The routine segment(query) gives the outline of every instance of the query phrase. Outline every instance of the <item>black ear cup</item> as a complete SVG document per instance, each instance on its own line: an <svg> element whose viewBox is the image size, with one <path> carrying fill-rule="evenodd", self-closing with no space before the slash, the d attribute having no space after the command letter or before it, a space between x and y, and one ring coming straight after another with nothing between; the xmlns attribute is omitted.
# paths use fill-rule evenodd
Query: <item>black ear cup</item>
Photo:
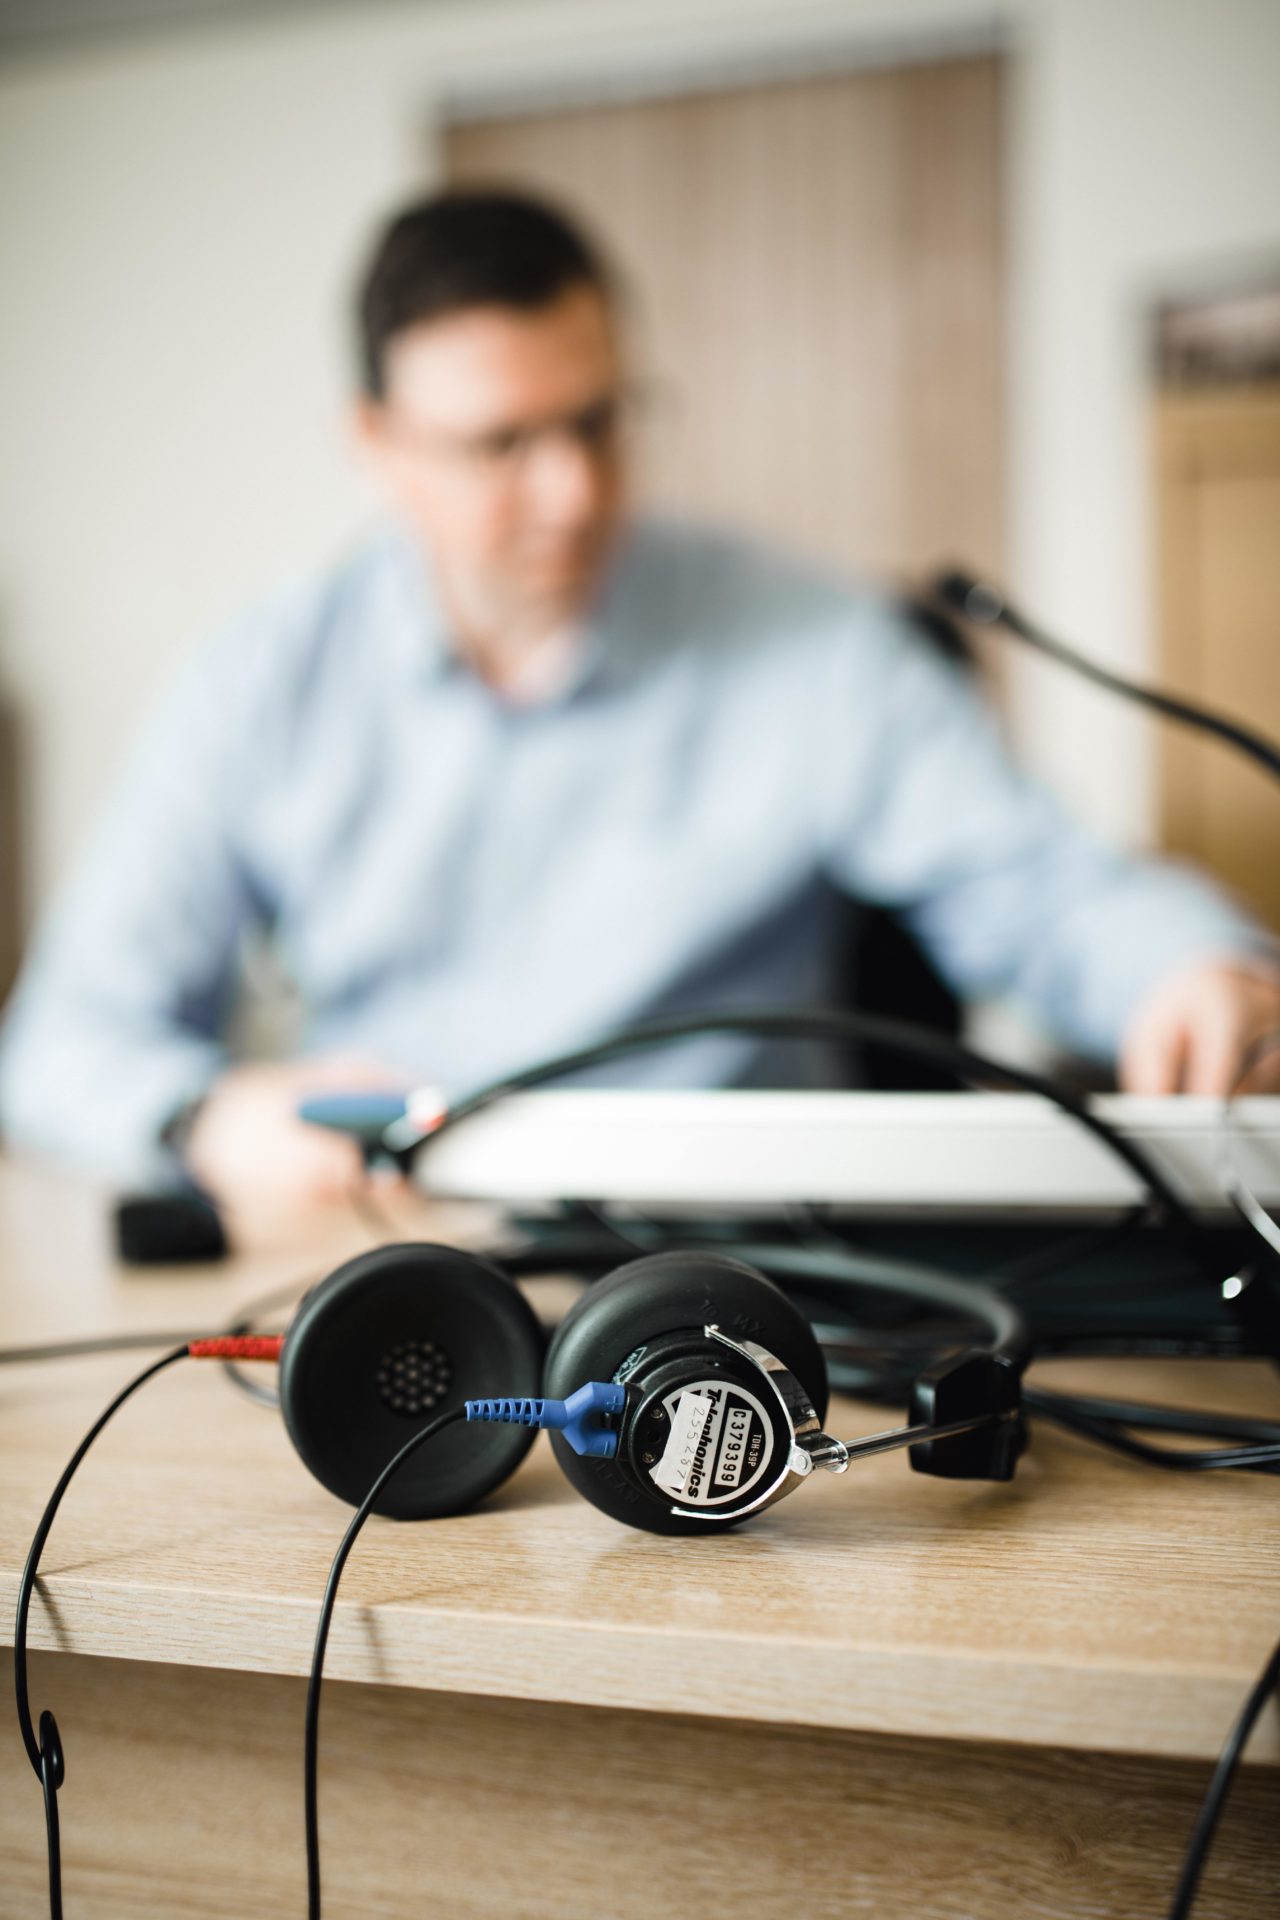
<svg viewBox="0 0 1280 1920"><path fill-rule="evenodd" d="M693 1251L653 1254L631 1262L589 1288L556 1331L547 1356L543 1390L548 1398L563 1398L588 1379L610 1380L680 1348L705 1352L715 1368L721 1364L714 1342L705 1341L704 1327L715 1324L734 1339L756 1342L778 1357L807 1389L820 1420L825 1418L828 1390L824 1357L807 1319L773 1282L752 1267L722 1254ZM623 1523L665 1533L699 1533L734 1524L741 1515L689 1518L674 1514L637 1461L630 1460L625 1432L616 1460L579 1457L556 1432L551 1443L567 1479L592 1503Z"/></svg>
<svg viewBox="0 0 1280 1920"><path fill-rule="evenodd" d="M286 1427L301 1458L323 1486L353 1506L362 1501L380 1470L435 1415L476 1397L539 1394L543 1340L536 1316L516 1287L499 1269L468 1253L430 1243L380 1247L343 1265L306 1295L288 1332L280 1364L280 1396ZM531 1446L535 1431L518 1425L458 1425L434 1438L395 1475L374 1508L379 1514L407 1520L453 1513L484 1497L513 1471Z"/></svg>

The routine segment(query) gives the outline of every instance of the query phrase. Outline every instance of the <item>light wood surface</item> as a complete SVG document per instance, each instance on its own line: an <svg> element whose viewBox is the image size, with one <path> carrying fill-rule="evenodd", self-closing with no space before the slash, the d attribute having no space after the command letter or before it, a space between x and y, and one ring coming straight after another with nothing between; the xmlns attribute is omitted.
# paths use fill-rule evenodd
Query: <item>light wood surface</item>
<svg viewBox="0 0 1280 1920"><path fill-rule="evenodd" d="M469 1920L577 1920L592 1913L641 1920L691 1915L823 1920L1154 1920L1165 1911L1205 1778L1204 1764L844 1732L337 1684L324 1693L320 1811L326 1920L415 1920L448 1913ZM304 1913L300 1745L305 1683L296 1679L46 1655L35 1661L36 1698L54 1702L69 1751L62 1799L67 1920L278 1920ZM1274 1773L1252 1768L1239 1781L1195 1920L1273 1920L1277 1887ZM43 1912L43 1836L38 1787L20 1754L0 1771L0 1912L30 1918Z"/></svg>
<svg viewBox="0 0 1280 1920"><path fill-rule="evenodd" d="M1277 1631L1280 1545L1275 1483L1263 1476L1162 1476L1041 1428L1014 1484L1004 1487L942 1482L911 1474L900 1454L861 1463L842 1479L823 1475L755 1526L702 1542L659 1539L622 1529L573 1496L542 1443L504 1491L469 1515L418 1527L374 1522L360 1541L335 1618L328 1669L336 1679L480 1695L887 1733L1195 1758L1212 1756ZM237 1396L217 1368L187 1362L152 1383L102 1437L68 1497L47 1551L32 1644L82 1654L293 1675L306 1673L323 1579L348 1513L300 1467L277 1416ZM213 1268L146 1277L115 1268L105 1254L102 1204L78 1187L0 1166L5 1341L152 1325L208 1327L264 1288L326 1266L315 1245L304 1259L279 1248ZM0 1605L9 1619L21 1561L45 1497L81 1432L142 1357L117 1355L0 1373ZM1280 1413L1276 1375L1262 1364L1114 1363L1044 1367L1042 1377L1164 1398ZM322 1236L333 1261L361 1244L359 1222L329 1221ZM832 1425L848 1435L885 1425L884 1411L842 1406ZM1254 1759L1280 1758L1280 1723L1271 1710L1250 1747Z"/></svg>
<svg viewBox="0 0 1280 1920"><path fill-rule="evenodd" d="M1271 735L1280 738L1280 383L1260 387L1164 394L1157 415L1158 511L1162 676L1169 685ZM1231 750L1173 727L1161 730L1165 844L1210 867L1274 927L1280 930L1280 825L1273 782Z"/></svg>

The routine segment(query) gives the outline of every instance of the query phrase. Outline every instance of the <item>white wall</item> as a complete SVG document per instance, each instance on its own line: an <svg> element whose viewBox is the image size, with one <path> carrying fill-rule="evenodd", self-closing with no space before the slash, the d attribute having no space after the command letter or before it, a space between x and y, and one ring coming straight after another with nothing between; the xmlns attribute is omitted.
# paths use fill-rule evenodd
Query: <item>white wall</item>
<svg viewBox="0 0 1280 1920"><path fill-rule="evenodd" d="M1130 672L1154 668L1148 379L1145 320L1157 295L1197 286L1226 268L1280 255L1280 4L1266 0L1057 0L1025 9L1022 24L1026 55L1009 161L1013 192L1011 532L1018 584L1047 623ZM1094 822L1141 841L1154 825L1154 734L1150 724L1033 662L1022 676L1022 739L1032 756Z"/></svg>
<svg viewBox="0 0 1280 1920"><path fill-rule="evenodd" d="M175 652L285 568L321 559L359 525L368 505L343 443L347 293L372 217L430 175L433 121L441 98L492 87L670 71L692 61L751 62L763 49L801 62L816 45L839 44L881 58L896 45L1002 30L1017 58L1010 128L1011 578L1032 608L1112 661L1139 667L1150 646L1141 316L1147 295L1224 256L1275 250L1280 242L1280 9L1272 0L1008 0L993 9L958 0L755 0L558 0L483 5L374 5L271 25L212 29L21 62L0 71L0 688L19 708L30 737L30 869L40 896L63 867ZM1016 724L1030 754L1091 818L1126 838L1142 838L1151 817L1145 728L1030 661L1016 673Z"/></svg>

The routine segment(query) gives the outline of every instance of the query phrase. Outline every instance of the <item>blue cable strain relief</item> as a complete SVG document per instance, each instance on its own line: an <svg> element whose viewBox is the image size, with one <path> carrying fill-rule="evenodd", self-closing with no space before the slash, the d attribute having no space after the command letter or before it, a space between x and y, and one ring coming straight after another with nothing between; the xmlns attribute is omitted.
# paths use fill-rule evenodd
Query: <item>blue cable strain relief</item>
<svg viewBox="0 0 1280 1920"><path fill-rule="evenodd" d="M562 1403L566 1416L562 1429L567 1441L577 1454L589 1457L613 1458L617 1452L619 1438L616 1428L608 1423L623 1411L626 1403L626 1387L614 1382L590 1381L578 1388Z"/></svg>
<svg viewBox="0 0 1280 1920"><path fill-rule="evenodd" d="M520 1424L526 1426L541 1427L544 1423L544 1410L549 1403L541 1399L529 1398L492 1398L466 1401L465 1405L467 1421Z"/></svg>
<svg viewBox="0 0 1280 1920"><path fill-rule="evenodd" d="M617 1454L618 1432L605 1423L624 1409L627 1389L618 1383L594 1381L585 1383L564 1400L533 1398L499 1398L465 1401L466 1421L511 1423L560 1430L573 1450L582 1456L612 1458Z"/></svg>

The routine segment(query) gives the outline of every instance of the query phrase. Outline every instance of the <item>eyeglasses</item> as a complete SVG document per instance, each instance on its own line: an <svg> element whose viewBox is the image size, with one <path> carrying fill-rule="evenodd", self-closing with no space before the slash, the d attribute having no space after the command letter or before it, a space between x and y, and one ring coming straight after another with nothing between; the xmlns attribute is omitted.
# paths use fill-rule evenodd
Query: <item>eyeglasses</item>
<svg viewBox="0 0 1280 1920"><path fill-rule="evenodd" d="M474 434L456 433L392 420L394 436L414 451L456 461L485 479L508 480L525 469L537 448L548 441L566 439L597 463L615 456L627 430L642 410L644 399L641 389L630 386L611 391L577 409L554 417L502 426Z"/></svg>

